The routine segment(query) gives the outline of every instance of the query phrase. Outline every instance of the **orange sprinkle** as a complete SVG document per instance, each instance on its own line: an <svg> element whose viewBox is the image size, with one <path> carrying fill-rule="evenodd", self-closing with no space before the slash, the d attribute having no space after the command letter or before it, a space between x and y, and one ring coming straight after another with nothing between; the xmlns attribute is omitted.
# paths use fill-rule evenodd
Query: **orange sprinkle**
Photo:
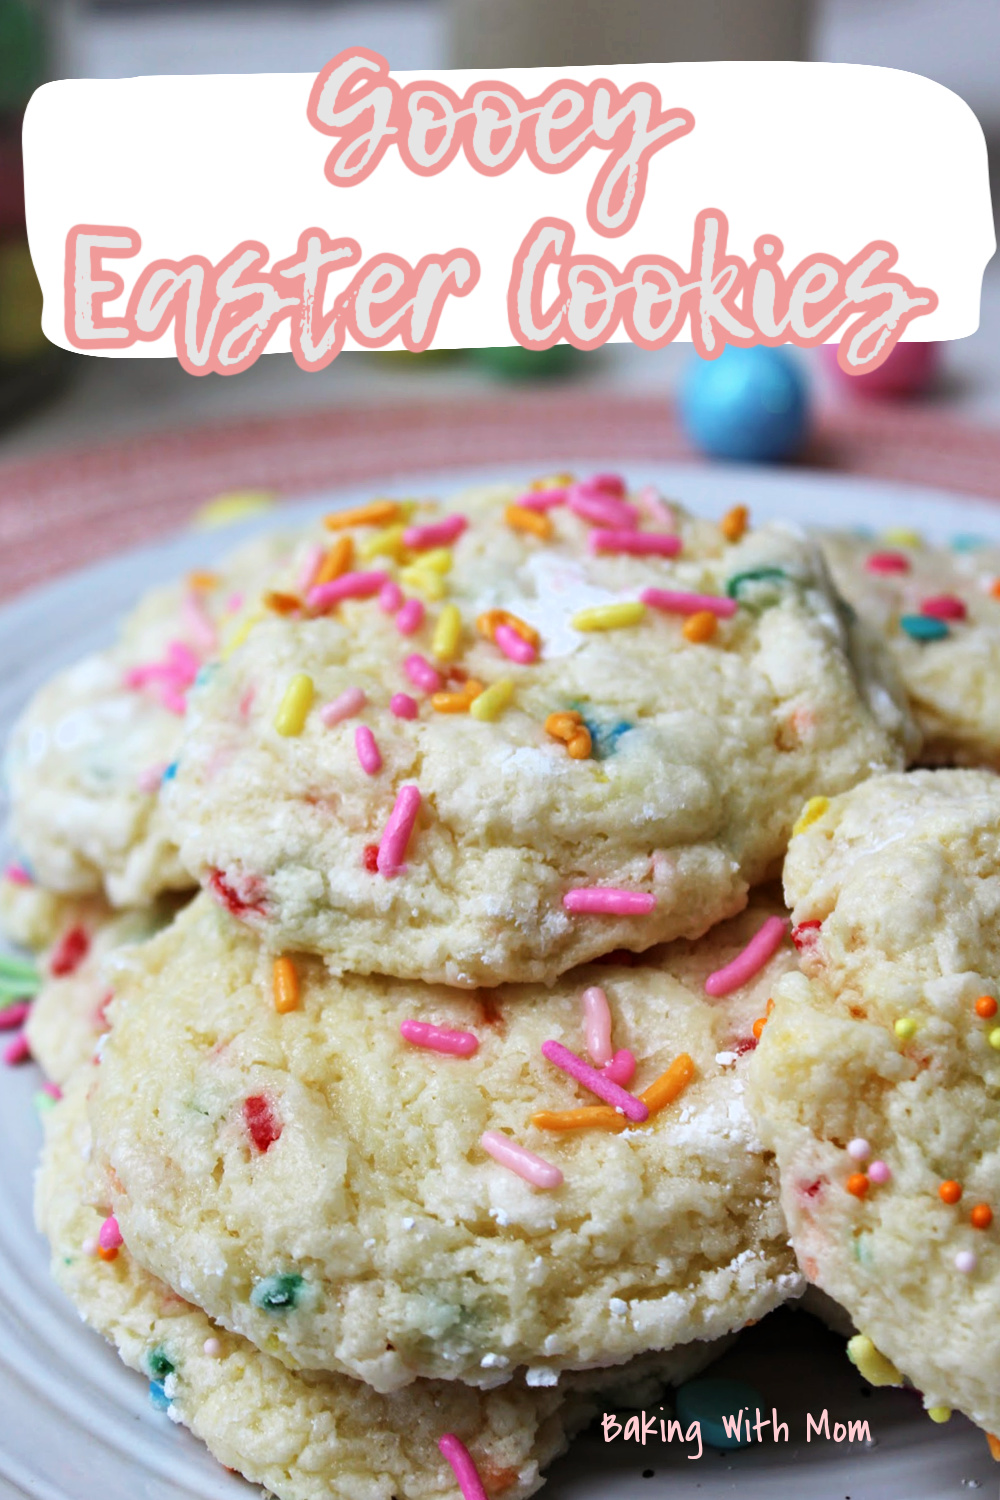
<svg viewBox="0 0 1000 1500"><path fill-rule="evenodd" d="M512 629L526 642L538 650L540 639L537 631L525 621L506 611L494 608L477 616L477 627L488 640L494 640L496 627L502 624Z"/></svg>
<svg viewBox="0 0 1000 1500"><path fill-rule="evenodd" d="M117 1258L119 1251L117 1247L113 1248L106 1248L99 1245L97 1249L97 1253L100 1259L105 1262L112 1262Z"/></svg>
<svg viewBox="0 0 1000 1500"><path fill-rule="evenodd" d="M981 995L975 1002L974 1008L977 1015L983 1019L991 1019L997 1012L998 1006L997 1002L992 996L986 995Z"/></svg>
<svg viewBox="0 0 1000 1500"><path fill-rule="evenodd" d="M711 639L717 632L718 622L716 615L710 611L706 610L696 612L687 618L682 628L682 633L689 642L696 643L704 643Z"/></svg>
<svg viewBox="0 0 1000 1500"><path fill-rule="evenodd" d="M295 595L278 591L271 590L264 593L263 600L265 607L281 615L289 615L302 608L302 601Z"/></svg>
<svg viewBox="0 0 1000 1500"><path fill-rule="evenodd" d="M299 988L297 972L292 959L287 956L282 956L275 959L273 967L273 989L275 1010L280 1014L285 1014L299 1008Z"/></svg>
<svg viewBox="0 0 1000 1500"><path fill-rule="evenodd" d="M629 1128L630 1122L609 1105L583 1107L561 1111L540 1111L531 1116L532 1124L541 1129L561 1131L583 1128L600 1128L613 1131ZM695 1065L689 1054L681 1053L665 1071L638 1096L649 1110L651 1118L674 1101L695 1076Z"/></svg>
<svg viewBox="0 0 1000 1500"><path fill-rule="evenodd" d="M187 580L189 588L195 591L207 591L212 590L219 586L221 580L215 572L195 570L188 573Z"/></svg>
<svg viewBox="0 0 1000 1500"><path fill-rule="evenodd" d="M759 1040L767 1020L767 1016L762 1016L755 1020L752 1027L752 1033L755 1039Z"/></svg>
<svg viewBox="0 0 1000 1500"><path fill-rule="evenodd" d="M991 595L995 598L1000 599L1000 577L991 584L990 591Z"/></svg>
<svg viewBox="0 0 1000 1500"><path fill-rule="evenodd" d="M324 517L324 525L330 530L338 531L355 526L364 526L384 525L396 520L400 514L399 502L388 500L376 500L364 506L332 513Z"/></svg>
<svg viewBox="0 0 1000 1500"><path fill-rule="evenodd" d="M939 1185L938 1192L941 1201L949 1205L954 1205L959 1201L962 1195L961 1185L955 1180L946 1180Z"/></svg>
<svg viewBox="0 0 1000 1500"><path fill-rule="evenodd" d="M484 684L473 678L469 678L462 686L461 691L451 692L445 691L434 693L431 698L432 707L439 713L467 713L472 703L484 690Z"/></svg>
<svg viewBox="0 0 1000 1500"><path fill-rule="evenodd" d="M592 749L592 742L590 732L582 720L582 716L576 711L557 711L549 715L545 722L545 730L551 737L564 744L570 757L576 759L584 759L590 756Z"/></svg>
<svg viewBox="0 0 1000 1500"><path fill-rule="evenodd" d="M695 1066L691 1057L685 1053L681 1053L660 1076L638 1096L646 1104L652 1115L661 1110L674 1101L693 1079L695 1075Z"/></svg>
<svg viewBox="0 0 1000 1500"><path fill-rule="evenodd" d="M849 1175L845 1184L846 1191L859 1199L864 1197L869 1189L870 1183L866 1174L860 1172Z"/></svg>
<svg viewBox="0 0 1000 1500"><path fill-rule="evenodd" d="M353 562L354 547L353 538L345 535L336 539L325 555L313 579L313 586L333 581L349 570Z"/></svg>
<svg viewBox="0 0 1000 1500"><path fill-rule="evenodd" d="M553 529L551 518L543 512L539 512L511 503L505 508L504 518L508 526L515 530L530 533L543 540L550 540Z"/></svg>
<svg viewBox="0 0 1000 1500"><path fill-rule="evenodd" d="M970 1213L970 1222L973 1227L980 1230L987 1230L993 1222L993 1211L986 1203L981 1203L974 1206Z"/></svg>
<svg viewBox="0 0 1000 1500"><path fill-rule="evenodd" d="M726 540L732 543L739 541L746 531L749 520L749 512L747 507L743 505L738 505L733 507L724 515L719 524L720 529Z"/></svg>
<svg viewBox="0 0 1000 1500"><path fill-rule="evenodd" d="M1000 1439L991 1433L985 1433L991 1455L995 1461L1000 1462Z"/></svg>

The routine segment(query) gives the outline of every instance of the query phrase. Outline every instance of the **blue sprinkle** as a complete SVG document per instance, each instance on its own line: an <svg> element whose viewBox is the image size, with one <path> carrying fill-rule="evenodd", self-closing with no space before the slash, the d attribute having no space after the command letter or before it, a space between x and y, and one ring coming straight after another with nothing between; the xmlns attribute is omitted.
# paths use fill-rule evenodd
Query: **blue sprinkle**
<svg viewBox="0 0 1000 1500"><path fill-rule="evenodd" d="M176 775L178 767L178 762L176 761L167 766L162 776L162 782L165 783L173 779Z"/></svg>
<svg viewBox="0 0 1000 1500"><path fill-rule="evenodd" d="M586 713L584 703L575 700L569 707L580 713L584 725L590 733L592 745L592 758L597 761L601 761L611 756L616 751L618 739L635 726L630 721L620 720L612 725L599 723Z"/></svg>
<svg viewBox="0 0 1000 1500"><path fill-rule="evenodd" d="M153 1380L149 1386L149 1399L154 1408L161 1411L166 1411L171 1403L166 1394L163 1381Z"/></svg>
<svg viewBox="0 0 1000 1500"><path fill-rule="evenodd" d="M899 622L901 629L913 639L918 641L929 642L941 640L949 635L949 629L945 621L933 617L921 615L902 615Z"/></svg>
<svg viewBox="0 0 1000 1500"><path fill-rule="evenodd" d="M705 1378L685 1382L676 1392L676 1414L685 1430L694 1421L699 1422L705 1446L727 1449L743 1447L754 1440L748 1429L748 1422L755 1423L758 1409L764 1410L763 1398L755 1388L741 1381L717 1378ZM729 1423L731 1435L727 1433L722 1417L739 1418L742 1413L737 1437L733 1419Z"/></svg>
<svg viewBox="0 0 1000 1500"><path fill-rule="evenodd" d="M987 545L987 539L981 535L969 533L958 533L951 538L951 546L953 550L961 552L975 551Z"/></svg>

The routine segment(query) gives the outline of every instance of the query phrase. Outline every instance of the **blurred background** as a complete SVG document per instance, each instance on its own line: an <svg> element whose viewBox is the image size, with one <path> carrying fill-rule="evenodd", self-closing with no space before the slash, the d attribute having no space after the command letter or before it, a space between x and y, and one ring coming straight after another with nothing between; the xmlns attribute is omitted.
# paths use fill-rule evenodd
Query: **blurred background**
<svg viewBox="0 0 1000 1500"><path fill-rule="evenodd" d="M445 411L461 426L461 411L506 410L512 423L549 412L559 434L569 434L567 412L618 411L624 421L641 407L651 432L659 420L664 435L656 456L725 450L689 412L715 399L711 392L676 402L692 379L690 344L649 353L625 344L583 354L563 347L542 355L505 350L419 356L348 353L320 374L303 374L286 355L267 356L238 377L189 377L171 360L107 360L69 355L48 345L40 333L38 300L24 235L19 169L19 121L31 90L47 77L316 70L342 47L361 43L385 55L394 69L727 59L810 59L874 64L919 72L958 92L979 115L995 164L1000 158L1000 0L665 0L301 0L297 3L250 3L239 0L0 0L0 543L13 525L2 497L4 475L19 496L26 463L46 461L118 443L117 468L136 464L134 443L196 430L211 448L209 434L314 417L308 442L325 432L334 446L365 425L358 413L396 412L386 452L401 464L395 433L406 432L410 455L426 453L420 439ZM905 456L930 421L965 424L977 438L995 433L1000 456L1000 271L994 259L985 276L980 331L949 346L911 346L890 380L839 381L823 351L779 352L805 396L798 429L789 415L785 440L733 457L805 456L806 461L857 469L857 443L874 448L876 429ZM254 467L246 451L243 465L211 472L216 479L281 487L273 459ZM1000 496L1000 464L997 474L965 485ZM291 490L326 472L317 465L288 479ZM927 466L915 457L909 467L919 481ZM949 453L963 448L949 425Z"/></svg>

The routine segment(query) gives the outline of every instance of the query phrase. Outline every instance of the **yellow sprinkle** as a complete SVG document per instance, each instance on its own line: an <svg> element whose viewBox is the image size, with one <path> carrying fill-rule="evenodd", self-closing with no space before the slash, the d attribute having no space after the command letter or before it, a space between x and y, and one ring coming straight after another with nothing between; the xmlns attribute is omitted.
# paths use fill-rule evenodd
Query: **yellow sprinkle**
<svg viewBox="0 0 1000 1500"><path fill-rule="evenodd" d="M400 562L406 551L403 541L403 535L407 525L401 521L381 529L358 545L358 553L363 560L368 561L380 556L389 556Z"/></svg>
<svg viewBox="0 0 1000 1500"><path fill-rule="evenodd" d="M462 621L460 612L456 604L446 604L441 612L436 623L432 639L432 654L439 660L445 662L453 660L457 652L462 630Z"/></svg>
<svg viewBox="0 0 1000 1500"><path fill-rule="evenodd" d="M253 628L264 618L263 611L253 611L237 624L222 648L220 654L222 660L226 660L245 642Z"/></svg>
<svg viewBox="0 0 1000 1500"><path fill-rule="evenodd" d="M441 574L430 569L423 568L418 565L413 565L400 570L400 582L408 588L420 594L431 603L445 598L447 591L447 586Z"/></svg>
<svg viewBox="0 0 1000 1500"><path fill-rule="evenodd" d="M363 506L335 512L324 516L324 524L328 529L337 531L359 525L387 525L398 519L400 511L398 502L387 500L378 500Z"/></svg>
<svg viewBox="0 0 1000 1500"><path fill-rule="evenodd" d="M873 1341L865 1335L859 1334L852 1337L847 1343L846 1350L849 1359L869 1383L875 1386L899 1386L903 1384L903 1377L890 1360L878 1350Z"/></svg>
<svg viewBox="0 0 1000 1500"><path fill-rule="evenodd" d="M945 1406L934 1406L926 1408L927 1416L934 1422L940 1424L946 1423L952 1418L952 1408Z"/></svg>
<svg viewBox="0 0 1000 1500"><path fill-rule="evenodd" d="M903 1041L908 1041L917 1033L917 1023L912 1017L905 1017L897 1020L894 1024L894 1031L896 1036Z"/></svg>
<svg viewBox="0 0 1000 1500"><path fill-rule="evenodd" d="M275 1010L280 1014L285 1014L297 1008L299 1003L299 989L297 973L292 959L286 956L281 956L274 961L273 970L273 989Z"/></svg>
<svg viewBox="0 0 1000 1500"><path fill-rule="evenodd" d="M922 546L922 539L921 534L911 529L901 528L890 528L882 533L882 540L893 545L915 548Z"/></svg>
<svg viewBox="0 0 1000 1500"><path fill-rule="evenodd" d="M248 489L223 493L203 506L195 513L191 525L197 529L214 529L224 527L272 508L276 498L275 493Z"/></svg>
<svg viewBox="0 0 1000 1500"><path fill-rule="evenodd" d="M477 720L491 722L496 720L512 700L515 688L513 680L509 678L502 678L495 682L474 699L470 707L470 714Z"/></svg>
<svg viewBox="0 0 1000 1500"><path fill-rule="evenodd" d="M824 796L816 796L811 798L806 802L800 815L793 827L793 836L799 835L824 815L829 806L829 799Z"/></svg>
<svg viewBox="0 0 1000 1500"><path fill-rule="evenodd" d="M1000 1051L1000 1026L990 1031L988 1038L990 1046L995 1050Z"/></svg>
<svg viewBox="0 0 1000 1500"><path fill-rule="evenodd" d="M314 686L312 678L305 674L297 674L291 680L286 690L274 722L275 731L284 736L291 737L299 735L303 728L314 698Z"/></svg>
<svg viewBox="0 0 1000 1500"><path fill-rule="evenodd" d="M636 625L643 620L645 613L645 605L640 601L628 601L620 603L590 607L579 611L571 617L570 623L575 630L587 632L612 629Z"/></svg>
<svg viewBox="0 0 1000 1500"><path fill-rule="evenodd" d="M419 555L419 561L415 566L442 574L446 574L451 571L453 563L453 556L452 549L448 547L433 548Z"/></svg>
<svg viewBox="0 0 1000 1500"><path fill-rule="evenodd" d="M567 487L575 482L574 476L567 473L558 473L533 480L528 487L532 491L543 491L551 489L561 489Z"/></svg>

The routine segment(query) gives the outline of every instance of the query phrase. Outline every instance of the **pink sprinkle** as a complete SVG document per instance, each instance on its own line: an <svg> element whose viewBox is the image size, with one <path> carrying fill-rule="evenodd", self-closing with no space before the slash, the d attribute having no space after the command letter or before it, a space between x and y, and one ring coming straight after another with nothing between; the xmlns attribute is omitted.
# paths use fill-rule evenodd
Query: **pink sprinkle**
<svg viewBox="0 0 1000 1500"><path fill-rule="evenodd" d="M388 878L398 873L402 868L407 848L421 804L421 793L415 785L408 784L401 787L379 845L376 866L379 873Z"/></svg>
<svg viewBox="0 0 1000 1500"><path fill-rule="evenodd" d="M404 670L415 686L428 693L440 691L443 685L443 679L440 673L419 653L413 653L404 660Z"/></svg>
<svg viewBox="0 0 1000 1500"><path fill-rule="evenodd" d="M416 1046L448 1055L462 1057L471 1056L479 1046L479 1039L471 1033L457 1029L443 1028L413 1019L407 1019L400 1023L400 1032L404 1040Z"/></svg>
<svg viewBox="0 0 1000 1500"><path fill-rule="evenodd" d="M584 1030L586 1049L596 1066L603 1066L611 1062L614 1056L611 1039L612 1019L605 991L596 985L583 991L582 1000L584 1015Z"/></svg>
<svg viewBox="0 0 1000 1500"><path fill-rule="evenodd" d="M400 634L407 636L414 634L422 625L425 615L425 609L423 603L416 599L410 599L403 604L396 615L395 621L396 627Z"/></svg>
<svg viewBox="0 0 1000 1500"><path fill-rule="evenodd" d="M12 883L24 886L30 886L33 882L30 875L23 865L16 863L10 863L5 870L5 878Z"/></svg>
<svg viewBox="0 0 1000 1500"><path fill-rule="evenodd" d="M439 1440L439 1449L454 1471L457 1483L464 1500L489 1500L474 1463L467 1449L456 1435L448 1433Z"/></svg>
<svg viewBox="0 0 1000 1500"><path fill-rule="evenodd" d="M12 1030L22 1025L29 1013L30 1007L29 1000L12 1004L0 1010L0 1030Z"/></svg>
<svg viewBox="0 0 1000 1500"><path fill-rule="evenodd" d="M63 1096L61 1088L55 1083L47 1080L42 1086L41 1092L58 1102Z"/></svg>
<svg viewBox="0 0 1000 1500"><path fill-rule="evenodd" d="M392 696L389 703L390 710L396 717L407 720L412 720L416 718L418 713L418 706L416 700L407 693L397 693Z"/></svg>
<svg viewBox="0 0 1000 1500"><path fill-rule="evenodd" d="M355 731L355 746L358 760L365 773L370 776L378 773L382 767L382 758L373 734L370 728L365 725L359 725Z"/></svg>
<svg viewBox="0 0 1000 1500"><path fill-rule="evenodd" d="M17 1065L28 1061L31 1055L26 1035L22 1032L5 1047L2 1053L2 1061L7 1065Z"/></svg>
<svg viewBox="0 0 1000 1500"><path fill-rule="evenodd" d="M160 695L162 706L175 715L182 716L186 713L186 698L183 692L171 686L165 686Z"/></svg>
<svg viewBox="0 0 1000 1500"><path fill-rule="evenodd" d="M195 681L200 665L199 660L195 653L183 642L174 640L168 644L166 655L167 663L181 681L181 685L189 685Z"/></svg>
<svg viewBox="0 0 1000 1500"><path fill-rule="evenodd" d="M615 1083L620 1085L624 1088L628 1086L634 1076L637 1064L634 1055L627 1049L620 1049L604 1067L603 1074Z"/></svg>
<svg viewBox="0 0 1000 1500"><path fill-rule="evenodd" d="M867 1174L871 1182L877 1185L883 1185L889 1181L892 1175L891 1170L885 1162L877 1159L870 1164Z"/></svg>
<svg viewBox="0 0 1000 1500"><path fill-rule="evenodd" d="M896 573L905 573L909 571L911 565L909 560L905 554L895 551L885 551L871 553L866 560L865 566L868 571L885 574Z"/></svg>
<svg viewBox="0 0 1000 1500"><path fill-rule="evenodd" d="M642 532L632 529L601 529L593 530L589 538L589 546L592 553L623 553L631 555L655 555L674 558L682 549L682 540L676 533L654 532Z"/></svg>
<svg viewBox="0 0 1000 1500"><path fill-rule="evenodd" d="M535 663L538 655L536 648L509 625L499 623L494 630L494 642L506 657L516 663L524 665Z"/></svg>
<svg viewBox="0 0 1000 1500"><path fill-rule="evenodd" d="M662 498L654 486L649 485L643 487L639 492L637 498L640 506L644 511L646 515L654 524L662 526L668 530L676 530L676 519L671 508Z"/></svg>
<svg viewBox="0 0 1000 1500"><path fill-rule="evenodd" d="M587 1064L575 1054L555 1040L548 1040L542 1044L541 1050L544 1057L572 1077L583 1086L616 1109L620 1109L627 1118L640 1124L649 1117L649 1110L646 1104L628 1093L609 1076L607 1070L599 1071Z"/></svg>
<svg viewBox="0 0 1000 1500"><path fill-rule="evenodd" d="M573 914L599 914L629 916L649 915L657 905L657 898L651 894L627 891L613 888L581 887L568 891L563 898L564 909Z"/></svg>
<svg viewBox="0 0 1000 1500"><path fill-rule="evenodd" d="M208 615L202 600L196 591L190 589L184 596L181 607L181 614L184 625L197 647L206 655L212 655L218 648L218 636L214 625Z"/></svg>
<svg viewBox="0 0 1000 1500"><path fill-rule="evenodd" d="M466 529L469 523L464 515L452 515L437 522L407 528L403 533L403 542L405 547L417 551L446 546L456 540Z"/></svg>
<svg viewBox="0 0 1000 1500"><path fill-rule="evenodd" d="M303 560L296 582L297 591L302 594L306 593L312 585L315 577L324 558L325 553L324 547L318 543L314 543L308 548Z"/></svg>
<svg viewBox="0 0 1000 1500"><path fill-rule="evenodd" d="M488 1131L481 1134L480 1143L484 1150L500 1164L536 1187L546 1189L558 1188L563 1182L563 1174L559 1169L498 1131Z"/></svg>
<svg viewBox="0 0 1000 1500"><path fill-rule="evenodd" d="M311 588L306 595L307 606L314 612L326 611L343 600L368 598L379 593L389 576L383 571L369 572L349 572L336 579Z"/></svg>
<svg viewBox="0 0 1000 1500"><path fill-rule="evenodd" d="M333 700L320 709L319 714L322 723L327 727L333 727L358 713L365 705L367 700L365 692L356 685L346 689Z"/></svg>
<svg viewBox="0 0 1000 1500"><path fill-rule="evenodd" d="M705 983L705 992L714 997L727 996L754 977L775 953L787 934L789 925L786 919L773 916L767 919L742 952L727 965L709 975Z"/></svg>
<svg viewBox="0 0 1000 1500"><path fill-rule="evenodd" d="M379 607L387 614L395 614L400 608L404 601L404 596L400 587L394 580L389 579L381 587L378 598Z"/></svg>
<svg viewBox="0 0 1000 1500"><path fill-rule="evenodd" d="M955 595L943 595L927 598L921 603L920 611L924 616L947 620L964 620L967 615L967 609L965 603Z"/></svg>
<svg viewBox="0 0 1000 1500"><path fill-rule="evenodd" d="M680 591L647 588L640 593L640 600L647 605L665 612L687 615L707 610L720 618L731 618L737 611L737 601L725 597Z"/></svg>
<svg viewBox="0 0 1000 1500"><path fill-rule="evenodd" d="M231 594L226 602L226 611L230 614L236 614L242 609L245 601L243 592L235 592Z"/></svg>
<svg viewBox="0 0 1000 1500"><path fill-rule="evenodd" d="M599 473L592 476L585 482L586 486L621 499L626 493L626 482L621 475L613 473Z"/></svg>
<svg viewBox="0 0 1000 1500"><path fill-rule="evenodd" d="M540 512L549 510L565 503L568 491L564 488L553 488L548 490L536 491L530 491L517 497L514 503L519 508Z"/></svg>
<svg viewBox="0 0 1000 1500"><path fill-rule="evenodd" d="M153 794L157 792L162 782L164 774L167 768L166 762L143 769L137 776L137 784L140 791L147 794Z"/></svg>
<svg viewBox="0 0 1000 1500"><path fill-rule="evenodd" d="M596 525L612 529L634 529L638 524L638 515L633 506L587 485L574 485L567 491L567 504L572 511L586 521Z"/></svg>
<svg viewBox="0 0 1000 1500"><path fill-rule="evenodd" d="M124 1242L116 1217L112 1215L108 1217L102 1222L98 1235L99 1246L106 1251L120 1248Z"/></svg>

